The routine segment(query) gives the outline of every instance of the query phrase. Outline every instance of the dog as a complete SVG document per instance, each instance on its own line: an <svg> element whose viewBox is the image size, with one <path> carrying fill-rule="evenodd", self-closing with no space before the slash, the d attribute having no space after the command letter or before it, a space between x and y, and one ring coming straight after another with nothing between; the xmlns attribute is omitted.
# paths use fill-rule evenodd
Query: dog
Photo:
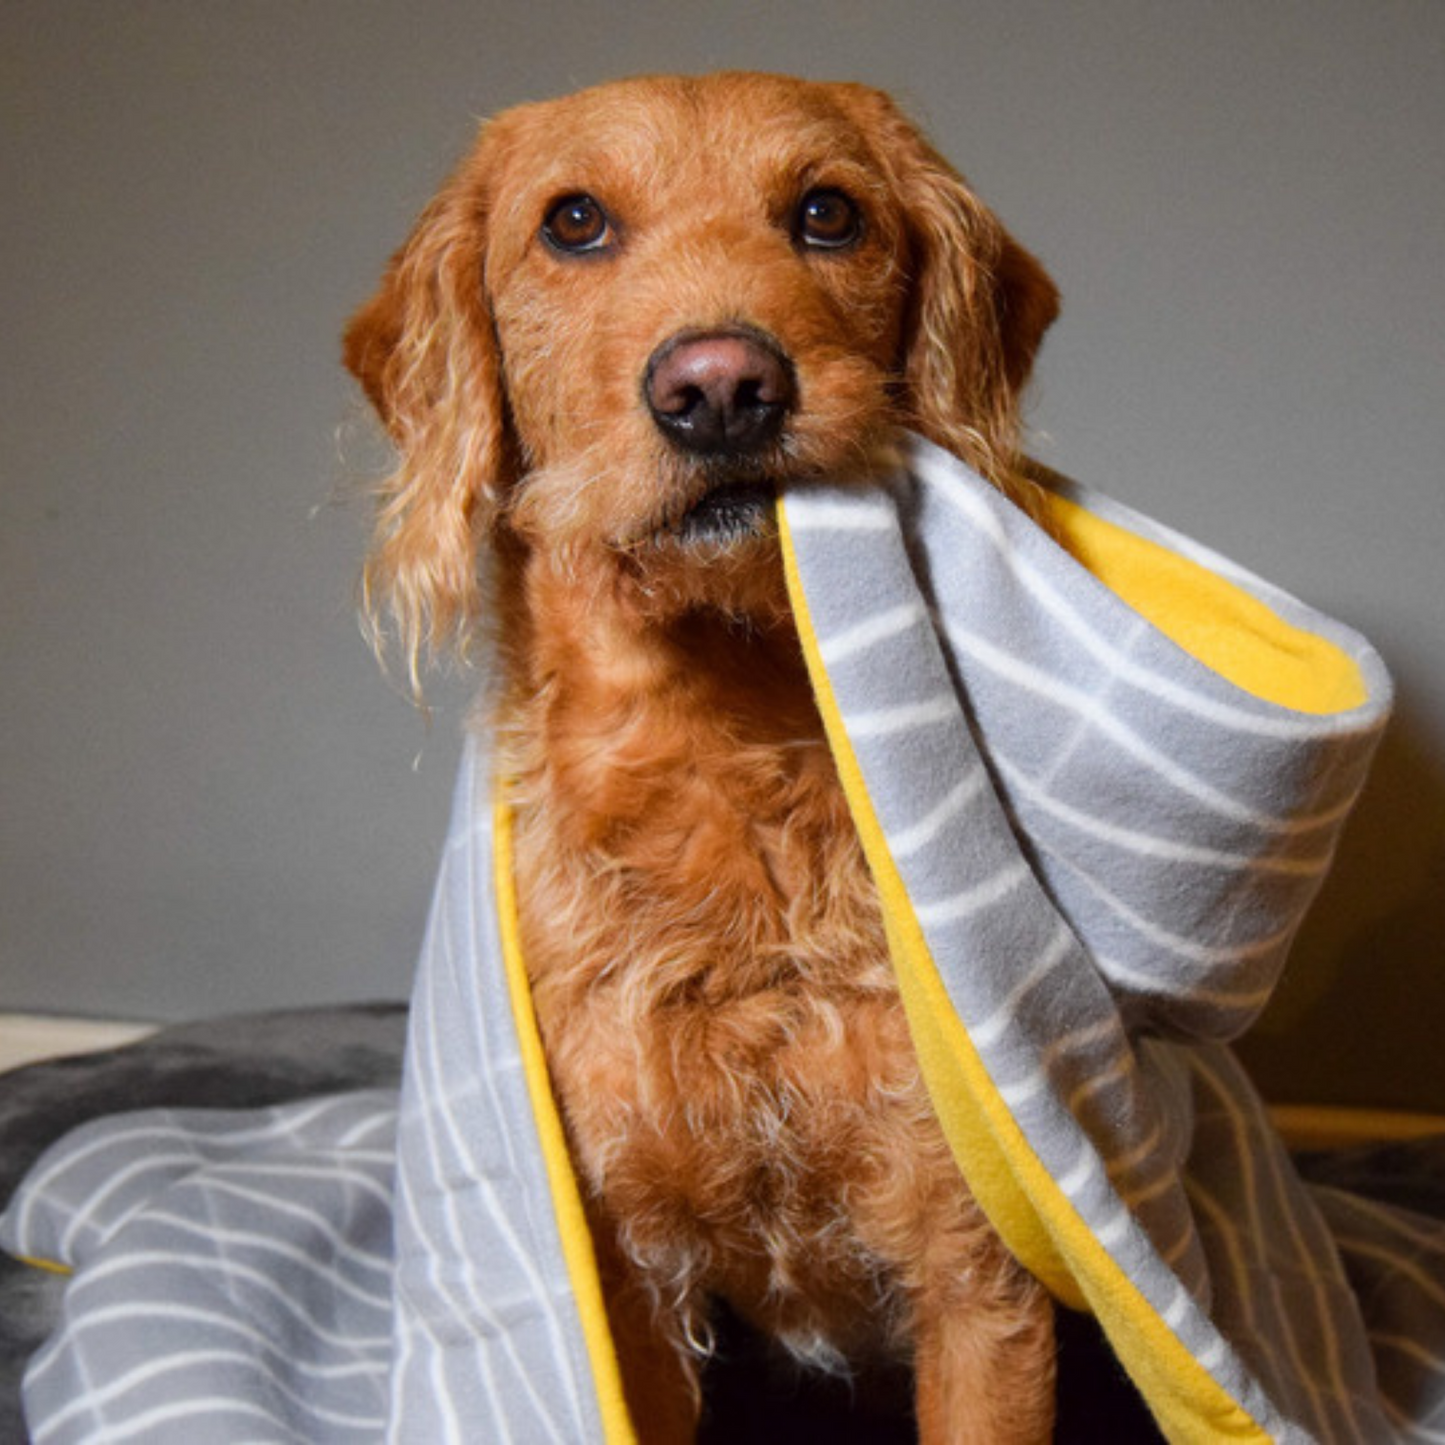
<svg viewBox="0 0 1445 1445"><path fill-rule="evenodd" d="M1054 1413L1054 1326L1051 1301L1006 1251L970 1195L930 1108L894 983L877 899L825 740L785 591L773 502L782 487L811 478L884 475L895 463L901 429L916 429L1025 503L1031 486L1020 450L1019 396L1059 300L1053 283L885 94L860 86L734 73L625 81L501 113L427 208L345 336L345 358L391 434L399 464L382 486L365 579L367 615L419 672L490 628L502 677L490 706L511 788L521 935L548 1063L595 1234L630 1412L646 1445L694 1440L715 1299L809 1363L865 1373L877 1361L910 1361L922 1442L1045 1441Z"/></svg>

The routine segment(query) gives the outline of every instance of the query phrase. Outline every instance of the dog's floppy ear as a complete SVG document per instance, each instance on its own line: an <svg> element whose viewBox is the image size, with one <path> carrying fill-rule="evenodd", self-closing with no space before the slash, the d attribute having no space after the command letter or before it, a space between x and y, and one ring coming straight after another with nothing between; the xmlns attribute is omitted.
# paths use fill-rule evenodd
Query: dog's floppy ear
<svg viewBox="0 0 1445 1445"><path fill-rule="evenodd" d="M398 452L398 467L378 488L376 525L364 572L365 615L375 643L390 634L406 659L415 692L421 661L462 649L480 608L479 551L495 518L512 467L500 363L484 285L491 144L485 130L479 145L420 216L409 238L391 260L377 294L356 313L345 333L343 358L376 409Z"/></svg>
<svg viewBox="0 0 1445 1445"><path fill-rule="evenodd" d="M1058 291L1038 261L1010 237L998 220L885 94L851 86L854 104L871 112L868 124L903 209L911 256L911 307L902 365L909 423L933 441L961 455L998 483L1009 483L1019 444L1019 400L1044 333L1059 311Z"/></svg>

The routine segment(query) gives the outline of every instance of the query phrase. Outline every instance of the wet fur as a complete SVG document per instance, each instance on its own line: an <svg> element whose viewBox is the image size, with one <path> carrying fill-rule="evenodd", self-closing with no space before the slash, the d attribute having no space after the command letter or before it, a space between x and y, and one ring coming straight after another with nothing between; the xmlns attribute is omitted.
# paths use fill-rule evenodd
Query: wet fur
<svg viewBox="0 0 1445 1445"><path fill-rule="evenodd" d="M553 1080L593 1219L630 1405L645 1445L692 1438L712 1295L824 1369L911 1358L924 1443L1048 1439L1052 1417L1052 1314L1043 1292L1005 1252L960 1178L923 1088L895 987L877 905L804 672L770 521L693 536L683 518L719 482L878 474L906 425L955 451L1021 499L1017 398L1058 300L1048 278L882 94L863 88L734 74L625 82L501 115L427 210L347 335L346 358L385 420L400 460L383 488L366 578L370 615L388 628L416 678L427 657L466 647L488 617L503 664L499 694L487 703L511 782L523 943ZM681 455L659 432L640 396L648 359L677 332L742 325L775 339L796 372L798 403L777 446L745 463ZM810 253L789 229L800 194L819 184L847 192L864 211L862 238L843 253ZM614 244L595 255L559 255L538 234L550 202L573 192L597 196L617 224Z"/></svg>

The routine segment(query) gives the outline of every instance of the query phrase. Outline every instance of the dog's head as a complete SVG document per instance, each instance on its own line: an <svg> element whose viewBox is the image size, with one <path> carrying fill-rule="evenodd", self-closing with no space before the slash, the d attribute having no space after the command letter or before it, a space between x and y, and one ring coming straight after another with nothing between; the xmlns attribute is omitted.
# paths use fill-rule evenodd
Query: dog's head
<svg viewBox="0 0 1445 1445"><path fill-rule="evenodd" d="M622 82L506 112L483 128L475 148L427 209L347 334L345 354L400 451L400 467L385 485L366 582L373 607L390 610L410 658L465 636L481 602L476 554L500 530L529 554L578 572L606 568L664 609L714 603L747 611L762 555L773 555L770 499L780 483L799 477L870 475L886 464L899 427L914 427L1005 485L1016 457L1018 396L1058 301L1051 281L885 96L864 87L731 74Z"/></svg>

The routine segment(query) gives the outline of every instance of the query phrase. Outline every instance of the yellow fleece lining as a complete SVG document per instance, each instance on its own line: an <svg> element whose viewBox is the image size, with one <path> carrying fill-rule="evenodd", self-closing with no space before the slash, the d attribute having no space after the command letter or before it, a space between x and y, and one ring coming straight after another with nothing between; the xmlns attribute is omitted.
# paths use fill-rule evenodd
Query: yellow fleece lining
<svg viewBox="0 0 1445 1445"><path fill-rule="evenodd" d="M816 696L853 819L879 892L894 966L924 1078L940 1122L964 1176L1007 1246L1063 1303L1087 1306L1101 1323L1123 1363L1170 1439L1193 1442L1246 1441L1263 1445L1270 1437L1245 1409L1208 1374L1104 1248L1028 1143L952 1006L886 842L822 661L785 514L779 509L784 564L795 617Z"/></svg>
<svg viewBox="0 0 1445 1445"><path fill-rule="evenodd" d="M545 1164L565 1261L590 1362L606 1445L637 1445L637 1439L625 1401L618 1360L609 1325L594 1246L551 1083L522 954L512 855L512 821L510 809L500 795L494 805L494 872L503 961L526 1082Z"/></svg>
<svg viewBox="0 0 1445 1445"><path fill-rule="evenodd" d="M1257 698L1303 713L1321 715L1348 710L1363 704L1369 695L1357 663L1332 642L1288 624L1264 603L1210 570L1055 493L1044 493L1052 531L1070 555L1127 604L1204 665Z"/></svg>
<svg viewBox="0 0 1445 1445"><path fill-rule="evenodd" d="M45 1259L21 1255L13 1257L22 1264L49 1273L64 1277L72 1276L75 1270L70 1266Z"/></svg>

